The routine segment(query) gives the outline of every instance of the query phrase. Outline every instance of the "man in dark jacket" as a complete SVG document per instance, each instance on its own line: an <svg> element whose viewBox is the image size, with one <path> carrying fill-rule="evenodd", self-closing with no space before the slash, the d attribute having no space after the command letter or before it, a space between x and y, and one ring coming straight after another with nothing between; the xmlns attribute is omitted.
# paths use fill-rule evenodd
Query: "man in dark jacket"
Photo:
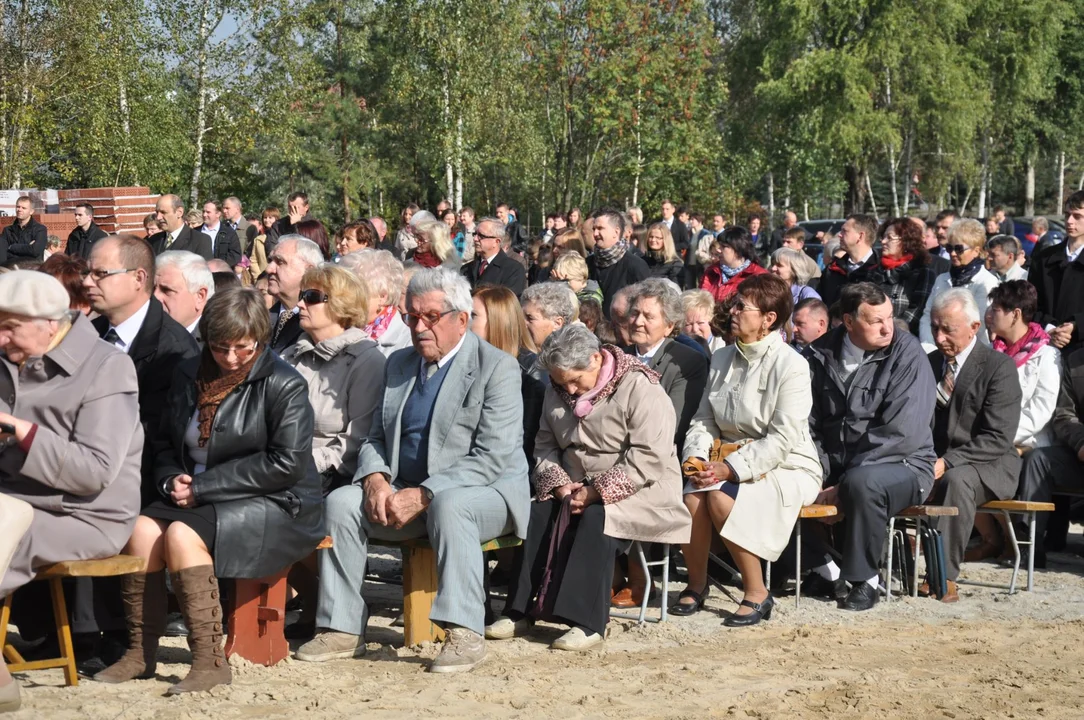
<svg viewBox="0 0 1084 720"><path fill-rule="evenodd" d="M878 254L873 248L877 230L876 218L866 215L850 215L839 232L840 246L846 253L843 257L837 258L827 265L819 283L818 291L823 301L830 307L840 299L842 289L847 285L862 282L879 283L880 259Z"/></svg>
<svg viewBox="0 0 1084 720"><path fill-rule="evenodd" d="M1008 355L996 351L977 341L981 326L978 306L969 290L954 287L933 300L931 325L937 349L929 354L930 365L937 382L937 402L934 414L933 439L938 458L934 467L934 501L959 508L957 517L937 518L937 527L943 534L948 586L943 602L957 602L956 579L974 523L976 507L990 501L1010 498L1016 493L1021 462L1013 444L1021 412L1022 395L1014 362Z"/></svg>
<svg viewBox="0 0 1084 720"><path fill-rule="evenodd" d="M1053 345L1071 351L1077 349L1084 341L1084 258L1080 255L1084 246L1084 191L1076 191L1066 200L1065 207L1067 239L1032 256L1028 280L1037 290L1038 306L1034 321L1046 327Z"/></svg>
<svg viewBox="0 0 1084 720"><path fill-rule="evenodd" d="M204 204L202 212L204 221L201 231L211 239L213 258L221 259L228 265L231 270L240 264L242 254L241 243L237 233L229 224L223 221L222 207L215 201L209 201Z"/></svg>
<svg viewBox="0 0 1084 720"><path fill-rule="evenodd" d="M844 609L868 610L879 600L878 570L889 518L910 506L921 502L932 488L935 459L931 423L934 412L935 382L929 363L916 337L895 331L891 301L881 289L872 283L857 283L843 287L840 300L844 323L809 346L805 352L810 362L813 394L809 429L822 461L826 488L818 502L838 505L845 519L841 568L836 567L820 540L814 567L802 590L842 600ZM852 584L848 593L843 580Z"/></svg>
<svg viewBox="0 0 1084 720"><path fill-rule="evenodd" d="M315 219L310 213L309 197L303 192L293 192L288 197L288 212L273 224L268 230L265 245L268 257L277 245L281 237L295 233L297 224Z"/></svg>
<svg viewBox="0 0 1084 720"><path fill-rule="evenodd" d="M461 273L471 285L472 290L477 287L498 285L508 287L518 298L526 288L526 270L520 262L506 254L501 246L506 236L507 227L497 218L484 218L477 223L473 234L475 250L475 259L461 268Z"/></svg>
<svg viewBox="0 0 1084 720"><path fill-rule="evenodd" d="M104 238L108 235L93 221L94 209L89 203L79 203L74 210L74 216L77 226L69 235L66 246L66 254L73 257L89 258L92 247L98 241Z"/></svg>
<svg viewBox="0 0 1084 720"><path fill-rule="evenodd" d="M688 228L675 214L676 209L673 203L668 199L664 199L661 204L662 217L654 222L658 223L662 223L666 225L670 231L674 244L675 249L679 256L684 256L683 251L695 250L695 248L690 248L690 236Z"/></svg>
<svg viewBox="0 0 1084 720"><path fill-rule="evenodd" d="M155 256L169 250L185 250L199 255L206 260L213 259L211 239L203 233L192 229L184 220L185 210L184 204L177 195L167 194L158 198L156 205L156 214L159 223L165 229L147 239Z"/></svg>
<svg viewBox="0 0 1084 720"><path fill-rule="evenodd" d="M628 251L627 245L621 241L624 231L624 221L619 211L605 208L596 212L593 216L593 226L594 250L587 260L589 279L594 280L598 283L603 294L603 310L609 318L609 308L614 295L623 288L650 277L650 271L645 261ZM675 218L674 223L680 224Z"/></svg>
<svg viewBox="0 0 1084 720"><path fill-rule="evenodd" d="M27 196L17 198L15 209L15 221L0 233L0 265L13 262L42 261L48 238L48 231L45 226L33 219L33 211L31 199Z"/></svg>

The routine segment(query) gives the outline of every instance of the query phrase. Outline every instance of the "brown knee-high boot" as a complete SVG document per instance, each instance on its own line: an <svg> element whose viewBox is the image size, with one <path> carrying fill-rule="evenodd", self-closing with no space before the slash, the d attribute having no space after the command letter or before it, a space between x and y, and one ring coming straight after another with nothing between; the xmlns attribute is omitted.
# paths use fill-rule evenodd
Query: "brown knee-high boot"
<svg viewBox="0 0 1084 720"><path fill-rule="evenodd" d="M129 635L129 648L123 657L116 663L94 675L93 680L109 683L119 683L134 679L144 679L154 677L156 669L156 654L160 639L164 632L167 610L167 595L164 570L152 573L127 575L122 578L121 585L122 595Z"/></svg>
<svg viewBox="0 0 1084 720"><path fill-rule="evenodd" d="M218 580L211 565L203 565L182 570L171 574L171 579L189 634L188 640L192 653L192 668L183 681L169 688L167 695L205 691L222 684L231 684L232 672L223 652L221 642L223 635L222 613Z"/></svg>

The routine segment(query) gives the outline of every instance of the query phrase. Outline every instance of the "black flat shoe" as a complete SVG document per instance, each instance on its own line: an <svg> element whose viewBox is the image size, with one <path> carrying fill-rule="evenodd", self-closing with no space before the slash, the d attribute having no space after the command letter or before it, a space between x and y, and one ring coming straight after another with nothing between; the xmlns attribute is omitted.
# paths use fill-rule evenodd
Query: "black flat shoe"
<svg viewBox="0 0 1084 720"><path fill-rule="evenodd" d="M879 600L879 589L873 587L868 583L863 581L853 585L842 605L842 609L854 611L864 611L873 608Z"/></svg>
<svg viewBox="0 0 1084 720"><path fill-rule="evenodd" d="M723 621L723 625L727 627L745 627L757 624L763 620L769 620L774 606L774 600L773 596L769 594L767 598L761 603L754 603L748 600L743 599L739 605L751 608L753 612L746 615L742 615L732 614Z"/></svg>
<svg viewBox="0 0 1084 720"><path fill-rule="evenodd" d="M687 588L681 592L677 602L669 608L669 613L678 616L690 616L700 611L703 607L704 603L710 592L710 582L702 592L698 593ZM695 601L692 603L682 603L681 600L688 598Z"/></svg>
<svg viewBox="0 0 1084 720"><path fill-rule="evenodd" d="M804 596L832 600L839 602L845 600L848 594L847 583L841 578L831 581L812 571L801 583L801 594Z"/></svg>

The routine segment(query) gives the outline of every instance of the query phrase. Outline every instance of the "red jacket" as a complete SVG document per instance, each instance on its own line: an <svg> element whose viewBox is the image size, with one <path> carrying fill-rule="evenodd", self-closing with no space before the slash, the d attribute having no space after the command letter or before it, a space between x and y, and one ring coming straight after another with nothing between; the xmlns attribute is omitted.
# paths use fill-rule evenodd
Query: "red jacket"
<svg viewBox="0 0 1084 720"><path fill-rule="evenodd" d="M737 290L739 285L747 278L768 272L763 268L755 263L750 263L746 268L728 280L722 273L718 264L713 264L706 269L701 284L701 289L709 291L717 302L722 302L730 298Z"/></svg>

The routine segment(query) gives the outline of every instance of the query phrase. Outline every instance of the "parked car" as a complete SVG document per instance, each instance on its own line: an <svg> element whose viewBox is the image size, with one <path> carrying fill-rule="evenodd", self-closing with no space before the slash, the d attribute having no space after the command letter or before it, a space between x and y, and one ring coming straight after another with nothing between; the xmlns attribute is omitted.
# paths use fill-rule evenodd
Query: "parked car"
<svg viewBox="0 0 1084 720"><path fill-rule="evenodd" d="M1033 247L1032 243L1027 240L1027 235L1032 233L1032 217L1024 217L1022 218L1013 218L1014 228L1014 235L1020 242L1027 256L1032 254ZM1049 224L1049 240L1051 245L1059 243L1065 240L1066 236L1064 222L1059 219L1046 217Z"/></svg>

